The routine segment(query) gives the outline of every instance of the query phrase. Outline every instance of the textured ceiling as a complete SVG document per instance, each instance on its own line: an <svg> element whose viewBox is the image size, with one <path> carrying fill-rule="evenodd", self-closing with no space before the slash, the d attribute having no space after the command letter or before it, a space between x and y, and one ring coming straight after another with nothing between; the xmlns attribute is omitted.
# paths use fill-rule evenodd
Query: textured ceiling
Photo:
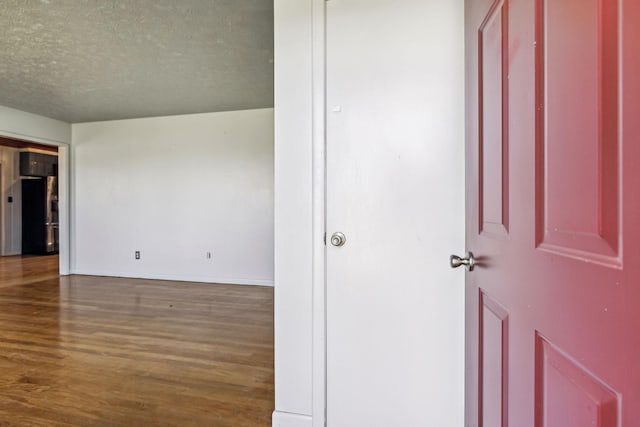
<svg viewBox="0 0 640 427"><path fill-rule="evenodd" d="M0 0L0 104L72 123L141 117L273 107L273 0Z"/></svg>

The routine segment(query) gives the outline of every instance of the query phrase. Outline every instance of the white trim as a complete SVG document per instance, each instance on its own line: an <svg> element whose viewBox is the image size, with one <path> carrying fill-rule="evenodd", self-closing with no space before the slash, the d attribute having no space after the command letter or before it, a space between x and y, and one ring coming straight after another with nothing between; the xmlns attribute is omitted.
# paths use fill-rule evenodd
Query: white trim
<svg viewBox="0 0 640 427"><path fill-rule="evenodd" d="M68 155L69 167L70 171L69 176L69 180L67 188L70 196L69 199L73 202L68 205L69 233L69 246L70 250L68 262L69 264L69 274L74 274L76 267L77 250L76 246L77 240L75 223L77 218L76 201L76 170L75 159L76 147L74 146L73 133L73 126L72 124L71 139L71 143L69 146Z"/></svg>
<svg viewBox="0 0 640 427"><path fill-rule="evenodd" d="M274 411L272 418L272 427L313 427L312 418L306 415L295 414L277 411Z"/></svg>
<svg viewBox="0 0 640 427"><path fill-rule="evenodd" d="M71 245L70 215L71 209L71 194L70 190L71 168L70 156L71 152L70 144L58 145L58 186L59 208L59 274L62 276L70 274Z"/></svg>
<svg viewBox="0 0 640 427"><path fill-rule="evenodd" d="M275 282L270 279L250 279L222 277L200 276L167 275L159 274L138 273L117 271L102 271L83 269L76 269L70 273L76 275L109 277L156 280L161 280L183 282L193 282L219 284L245 285L273 287Z"/></svg>
<svg viewBox="0 0 640 427"><path fill-rule="evenodd" d="M32 135L23 134L0 129L0 135L9 138L18 139L27 142L32 142L52 146L70 145L69 142L46 138L32 136Z"/></svg>
<svg viewBox="0 0 640 427"><path fill-rule="evenodd" d="M324 427L326 423L326 249L325 241L326 223L326 116L326 45L325 41L326 27L326 0L313 0L311 21L312 31L312 216L312 246L313 250L312 269L312 307L313 313L312 332L312 427Z"/></svg>

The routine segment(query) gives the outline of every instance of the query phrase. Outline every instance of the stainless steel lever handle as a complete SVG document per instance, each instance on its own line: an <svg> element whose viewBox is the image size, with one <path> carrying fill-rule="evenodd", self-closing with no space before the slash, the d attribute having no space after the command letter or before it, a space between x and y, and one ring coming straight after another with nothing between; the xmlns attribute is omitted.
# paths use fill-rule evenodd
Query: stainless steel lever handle
<svg viewBox="0 0 640 427"><path fill-rule="evenodd" d="M465 265L468 271L473 271L475 265L475 261L474 256L472 252L468 252L467 256L464 259L456 255L450 255L450 265L453 269Z"/></svg>

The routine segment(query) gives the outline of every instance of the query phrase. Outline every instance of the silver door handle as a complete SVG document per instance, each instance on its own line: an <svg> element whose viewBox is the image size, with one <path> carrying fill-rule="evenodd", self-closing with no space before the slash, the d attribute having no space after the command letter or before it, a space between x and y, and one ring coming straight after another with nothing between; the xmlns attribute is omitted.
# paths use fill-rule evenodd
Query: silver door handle
<svg viewBox="0 0 640 427"><path fill-rule="evenodd" d="M468 252L467 256L464 259L456 255L450 255L450 266L453 268L457 268L463 265L466 266L468 271L473 271L475 265L475 261L474 256L472 252Z"/></svg>
<svg viewBox="0 0 640 427"><path fill-rule="evenodd" d="M339 232L335 232L331 237L330 241L332 245L336 247L340 247L344 245L346 241L346 237L343 233Z"/></svg>

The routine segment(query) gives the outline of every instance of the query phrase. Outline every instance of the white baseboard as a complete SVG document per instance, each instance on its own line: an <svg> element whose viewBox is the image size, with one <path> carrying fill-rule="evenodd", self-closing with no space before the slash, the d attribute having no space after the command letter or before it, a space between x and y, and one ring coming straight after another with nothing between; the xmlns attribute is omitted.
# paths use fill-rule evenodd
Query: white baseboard
<svg viewBox="0 0 640 427"><path fill-rule="evenodd" d="M91 276L114 277L142 279L159 280L186 282L192 282L239 285L248 285L274 287L274 280L252 279L239 279L223 277L184 276L180 275L169 275L144 273L114 272L77 269L74 269L70 274Z"/></svg>
<svg viewBox="0 0 640 427"><path fill-rule="evenodd" d="M295 414L277 411L274 411L272 417L272 427L312 427L312 417L305 415Z"/></svg>

